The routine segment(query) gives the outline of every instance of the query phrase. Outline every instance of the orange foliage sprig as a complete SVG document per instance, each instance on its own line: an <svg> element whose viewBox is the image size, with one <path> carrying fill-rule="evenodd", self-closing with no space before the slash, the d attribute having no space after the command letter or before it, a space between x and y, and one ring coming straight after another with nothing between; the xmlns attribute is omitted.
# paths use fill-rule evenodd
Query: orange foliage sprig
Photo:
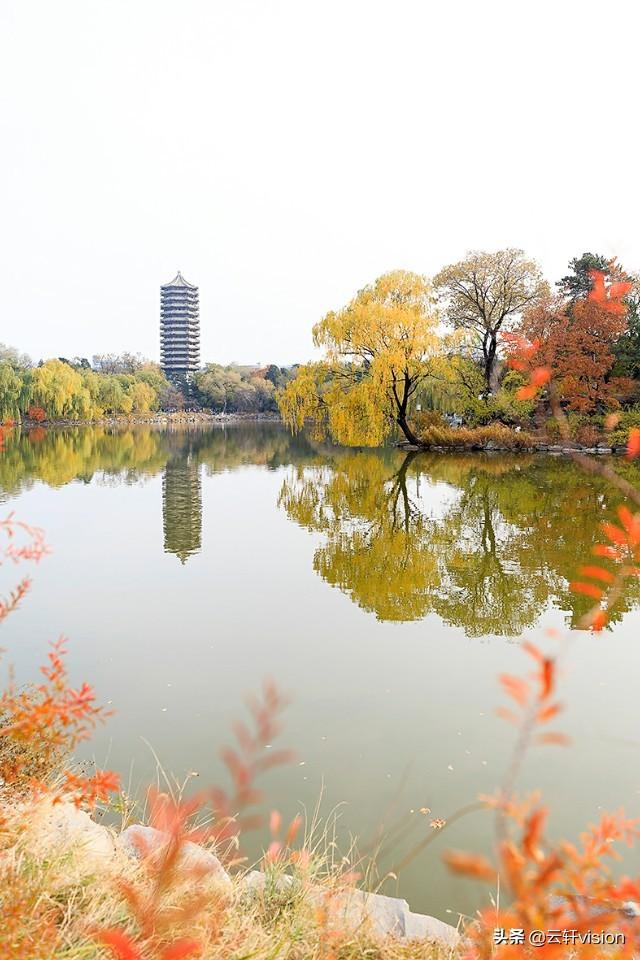
<svg viewBox="0 0 640 960"><path fill-rule="evenodd" d="M500 678L502 687L514 702L516 709L499 709L499 714L521 729L505 784L496 797L482 797L483 802L497 811L496 866L484 857L453 851L444 857L452 872L506 888L513 901L506 907L497 906L484 910L467 931L465 960L487 960L495 954L497 933L504 932L506 938L498 955L505 960L527 955L528 943L508 943L509 931L547 931L548 941L535 949L535 957L552 958L567 956L568 941L561 938L562 931L574 931L609 930L627 938L618 957L632 956L640 943L638 925L620 912L620 902L640 894L640 882L625 878L614 882L608 862L620 858L614 843L621 841L631 845L638 838L640 821L627 819L622 812L604 817L581 835L577 845L565 841L550 845L543 834L548 812L533 796L519 802L513 792L517 770L530 742L561 744L568 742L564 735L556 732L535 732L560 713L561 705L555 698L556 662L527 642L523 649L534 660L535 670L527 679L504 673ZM601 956L589 943L571 942L571 955L574 959ZM507 899L502 891L501 902Z"/></svg>
<svg viewBox="0 0 640 960"><path fill-rule="evenodd" d="M199 885L207 872L207 867L184 856L186 843L207 840L208 830L194 826L193 820L206 806L205 794L200 794L185 801L153 789L149 791L150 805L149 824L160 833L160 842L151 844L138 837L135 842L140 854L145 881L138 883L120 880L118 887L128 906L136 927L135 933L116 928L99 930L94 933L95 939L109 947L118 960L172 960L200 955L202 948L201 942L188 935L190 927L197 918L208 937L216 934L226 907L222 896L217 903L209 888Z"/></svg>
<svg viewBox="0 0 640 960"><path fill-rule="evenodd" d="M566 745L569 741L566 735L556 731L538 730L545 726L561 712L562 706L555 696L557 666L555 658L546 656L532 643L524 642L521 649L534 661L534 671L525 678L509 674L500 674L499 680L503 689L514 703L516 709L503 707L497 709L497 714L519 728L519 734L504 784L497 798L482 798L497 809L496 827L499 847L505 842L506 834L505 816L513 814L512 799L519 770L529 746L534 743L543 744Z"/></svg>
<svg viewBox="0 0 640 960"><path fill-rule="evenodd" d="M33 687L17 690L12 677L7 688L0 697L0 715L3 721L0 731L0 737L10 738L17 745L26 748L31 746L37 750L40 761L45 765L57 757L71 754L76 747L90 736L97 724L104 721L110 714L97 704L94 689L85 683L76 689L69 684L65 660L64 639L51 644L47 665L40 668L45 680ZM116 775L97 770L95 777L82 778L68 771L63 777L62 785L56 792L56 798L69 794L78 806L84 802L92 803L105 798L107 791L117 789ZM2 777L6 784L16 781L22 774L28 752L19 750L2 767Z"/></svg>
<svg viewBox="0 0 640 960"><path fill-rule="evenodd" d="M236 747L223 747L221 756L231 779L231 790L216 788L211 791L212 805L216 815L216 822L211 829L211 838L219 847L223 856L229 858L235 849L234 863L242 859L237 856L238 839L241 832L263 826L264 816L247 812L263 800L263 793L256 788L256 779L273 767L289 762L293 756L289 750L271 750L271 744L280 731L279 717L287 702L272 681L267 681L264 686L262 698L250 697L248 703L253 722L253 732L242 722L235 723ZM226 843L226 851L220 846Z"/></svg>
<svg viewBox="0 0 640 960"><path fill-rule="evenodd" d="M42 530L15 519L13 512L0 521L0 536L4 536L4 543L0 550L0 566L5 562L10 561L15 564L26 561L38 563L48 551ZM31 586L31 578L23 577L7 596L0 599L0 623L11 613L16 610Z"/></svg>
<svg viewBox="0 0 640 960"><path fill-rule="evenodd" d="M196 888L208 869L185 858L185 845L190 842L210 845L227 866L238 865L243 859L239 854L240 833L264 824L264 816L247 812L262 801L264 795L255 786L256 779L269 769L290 759L292 754L286 750L270 751L271 743L280 731L279 716L287 701L272 682L266 681L261 699L254 696L248 700L253 722L253 730L243 723L235 724L236 747L226 747L220 752L233 783L230 790L214 787L185 800L150 790L150 825L160 832L160 843L149 844L136 839L146 880L143 884L121 882L119 886L136 926L135 933L114 929L96 931L95 938L110 948L118 960L170 960L200 955L202 942L186 935L197 919L203 938L216 939L220 931L226 908L224 896L212 903L211 890ZM273 839L265 860L272 863L290 848L301 825L301 818L292 819L283 842L276 838L281 826L281 815L272 813L270 823ZM176 903L175 894L181 890L186 894ZM296 861L291 851L291 863Z"/></svg>
<svg viewBox="0 0 640 960"><path fill-rule="evenodd" d="M467 930L464 960L488 960L496 954L496 933L505 935L497 955L504 960L529 956L528 935L533 930L546 932L546 942L530 953L546 960L570 956L575 960L605 956L603 952L587 942L579 943L579 935L592 931L608 931L625 939L614 956L622 958L635 956L640 941L637 921L620 910L620 903L640 893L638 882L625 878L616 882L611 876L610 861L621 859L615 843L633 844L638 838L638 821L626 818L622 812L603 816L600 821L582 834L578 844L546 842L544 834L547 812L544 807L532 806L522 818L513 815L517 830L499 845L497 868L484 858L452 853L447 858L449 868L454 872L495 884L498 876L513 898L509 906L486 908ZM524 932L524 943L508 943L509 933L520 930ZM563 938L563 931L577 932L573 940Z"/></svg>
<svg viewBox="0 0 640 960"><path fill-rule="evenodd" d="M594 563L581 566L578 573L585 579L573 581L570 586L573 592L589 597L596 602L583 620L583 625L597 632L601 631L607 623L610 611L622 594L626 579L640 576L640 513L632 514L628 507L622 505L617 508L621 526L606 522L601 525L609 543L596 544L593 548L594 555L610 563L613 569Z"/></svg>
<svg viewBox="0 0 640 960"><path fill-rule="evenodd" d="M300 852L291 849L302 824L302 817L298 814L290 821L283 838L281 838L282 820L281 814L277 811L272 811L269 821L269 827L272 838L265 855L265 862L272 863L286 859L301 865L306 865L308 861L306 857L299 856Z"/></svg>

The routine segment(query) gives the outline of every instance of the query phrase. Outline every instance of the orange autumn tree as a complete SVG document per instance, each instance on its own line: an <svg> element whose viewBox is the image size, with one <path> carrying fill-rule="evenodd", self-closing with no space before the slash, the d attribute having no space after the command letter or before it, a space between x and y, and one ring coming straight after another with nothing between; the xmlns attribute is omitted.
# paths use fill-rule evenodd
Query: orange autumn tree
<svg viewBox="0 0 640 960"><path fill-rule="evenodd" d="M538 344L536 363L550 370L559 401L566 410L587 414L619 407L621 400L630 397L636 388L634 382L626 378L612 377L611 372L615 362L614 345L627 328L626 313L607 309L606 304L591 296L571 303L558 296L546 298L526 311L517 333L529 342Z"/></svg>

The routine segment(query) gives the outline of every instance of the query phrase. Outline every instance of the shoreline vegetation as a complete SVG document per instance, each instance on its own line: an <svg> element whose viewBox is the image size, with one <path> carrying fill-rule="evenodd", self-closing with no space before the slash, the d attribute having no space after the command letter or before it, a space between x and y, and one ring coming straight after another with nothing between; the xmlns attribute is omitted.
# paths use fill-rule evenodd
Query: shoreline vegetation
<svg viewBox="0 0 640 960"><path fill-rule="evenodd" d="M344 446L378 446L402 436L410 448L444 450L449 448L608 452L626 447L631 433L640 427L640 276L628 273L615 261L588 252L570 261L570 273L551 287L537 264L517 248L492 252L471 252L462 261L446 266L433 278L400 269L384 275L357 292L346 305L329 312L313 328L313 341L323 358L297 368L295 377L278 392L277 401L285 423L296 432L311 422L315 433Z"/></svg>
<svg viewBox="0 0 640 960"><path fill-rule="evenodd" d="M392 447L411 453L422 452L539 453L563 454L622 455L626 453L626 443L603 439L603 434L594 427L594 434L598 439L589 444L528 433L498 424L485 427L467 428L446 426L443 421L440 426L428 428L416 444L403 439L391 443ZM27 432L31 430L94 426L121 427L143 425L151 426L204 425L217 425L258 422L285 423L279 413L269 412L226 413L200 410L187 410L85 419L58 418L39 421L25 417L18 426ZM314 424L309 420L306 426L312 430Z"/></svg>
<svg viewBox="0 0 640 960"><path fill-rule="evenodd" d="M20 422L20 426L25 429L95 426L160 425L185 424L215 424L257 422L283 422L277 412L234 412L228 413L198 410L186 410L114 416L106 416L89 419L55 418L38 421L26 417Z"/></svg>

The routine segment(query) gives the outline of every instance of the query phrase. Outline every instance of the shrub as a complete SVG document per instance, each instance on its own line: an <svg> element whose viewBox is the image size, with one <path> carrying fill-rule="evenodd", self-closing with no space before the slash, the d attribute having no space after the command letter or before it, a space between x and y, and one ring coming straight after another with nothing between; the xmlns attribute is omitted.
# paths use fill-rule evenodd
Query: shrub
<svg viewBox="0 0 640 960"><path fill-rule="evenodd" d="M428 429L433 427L438 428L447 428L447 423L443 416L439 411L431 410L423 410L415 413L412 419L412 424L417 434L420 435Z"/></svg>
<svg viewBox="0 0 640 960"><path fill-rule="evenodd" d="M602 431L594 424L580 424L575 431L575 440L586 447L595 447L602 439Z"/></svg>
<svg viewBox="0 0 640 960"><path fill-rule="evenodd" d="M489 444L508 450L518 451L529 449L534 446L536 442L534 437L525 431L516 431L502 424L493 424L488 426L454 429L447 427L428 427L420 436L421 442L428 447L441 447L449 449L484 448Z"/></svg>
<svg viewBox="0 0 640 960"><path fill-rule="evenodd" d="M28 408L27 414L30 419L38 423L43 422L46 418L46 414L43 408L38 406L33 405Z"/></svg>

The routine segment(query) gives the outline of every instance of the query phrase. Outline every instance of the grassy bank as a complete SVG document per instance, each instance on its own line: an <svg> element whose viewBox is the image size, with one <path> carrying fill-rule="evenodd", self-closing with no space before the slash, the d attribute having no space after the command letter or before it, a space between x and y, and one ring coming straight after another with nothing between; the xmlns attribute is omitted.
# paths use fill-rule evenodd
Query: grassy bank
<svg viewBox="0 0 640 960"><path fill-rule="evenodd" d="M115 830L99 825L69 803L54 805L47 799L19 804L5 796L0 802L0 897L3 919L0 929L0 953L5 960L99 960L115 956L124 960L197 956L207 960L251 958L267 960L339 957L343 960L442 960L458 955L455 949L431 941L380 934L371 920L345 908L353 880L312 840L298 851L297 867L285 862L262 863L262 874L239 869L228 879L224 872L211 871L180 856L172 861L171 841L157 852L143 851L139 857L127 855Z"/></svg>

